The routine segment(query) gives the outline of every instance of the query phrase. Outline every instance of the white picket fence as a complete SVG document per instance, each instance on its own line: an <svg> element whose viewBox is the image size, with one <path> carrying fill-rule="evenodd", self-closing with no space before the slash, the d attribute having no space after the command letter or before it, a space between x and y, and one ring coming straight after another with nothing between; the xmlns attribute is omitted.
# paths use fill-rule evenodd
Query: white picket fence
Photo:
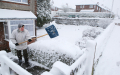
<svg viewBox="0 0 120 75"><path fill-rule="evenodd" d="M9 69L12 69L16 74L21 75L33 75L18 65L10 59L7 57L7 53L4 51L0 51L0 60L1 64L0 71L0 75L15 75L9 71L11 70Z"/></svg>

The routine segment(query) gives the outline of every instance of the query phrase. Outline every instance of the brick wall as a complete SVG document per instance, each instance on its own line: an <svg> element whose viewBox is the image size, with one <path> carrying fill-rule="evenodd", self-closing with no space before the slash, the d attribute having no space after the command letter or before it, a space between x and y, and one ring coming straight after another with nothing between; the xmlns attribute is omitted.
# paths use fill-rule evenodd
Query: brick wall
<svg viewBox="0 0 120 75"><path fill-rule="evenodd" d="M94 13L95 12L101 12L102 9L97 5L93 5L93 8L89 8L90 5L84 5L84 8L80 8L81 5L76 5L76 12L79 12L83 9L94 9ZM97 9L97 8L101 10L99 11Z"/></svg>
<svg viewBox="0 0 120 75"><path fill-rule="evenodd" d="M28 11L32 11L36 16L37 14L37 4L36 0L28 0L28 4L17 3L13 2L4 1L0 1L0 8L5 9L19 10Z"/></svg>
<svg viewBox="0 0 120 75"><path fill-rule="evenodd" d="M6 51L10 50L9 47L9 42L4 40L5 38L4 33L4 29L3 22L0 22L0 50L8 50Z"/></svg>

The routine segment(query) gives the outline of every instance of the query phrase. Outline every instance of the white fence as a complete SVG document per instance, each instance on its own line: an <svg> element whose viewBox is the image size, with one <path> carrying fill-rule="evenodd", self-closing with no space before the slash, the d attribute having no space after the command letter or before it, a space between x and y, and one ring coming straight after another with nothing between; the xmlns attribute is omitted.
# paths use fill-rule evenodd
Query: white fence
<svg viewBox="0 0 120 75"><path fill-rule="evenodd" d="M11 73L10 70L11 69L19 75L33 75L31 74L27 71L15 63L10 59L7 57L7 53L4 51L0 51L0 63L1 61L0 74L3 75L15 75Z"/></svg>

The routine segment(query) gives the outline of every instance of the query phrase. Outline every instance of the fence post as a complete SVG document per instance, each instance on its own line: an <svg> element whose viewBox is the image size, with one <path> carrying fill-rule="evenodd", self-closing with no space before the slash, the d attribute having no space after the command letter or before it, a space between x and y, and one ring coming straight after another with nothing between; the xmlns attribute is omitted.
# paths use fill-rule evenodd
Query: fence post
<svg viewBox="0 0 120 75"><path fill-rule="evenodd" d="M4 59L1 57L7 56L7 53L4 51L0 51L0 55L1 65L1 74L4 75L10 75L10 71L8 66L6 65L2 59Z"/></svg>
<svg viewBox="0 0 120 75"><path fill-rule="evenodd" d="M92 75L92 71L94 62L94 56L95 50L96 42L92 40L88 40L87 43L86 48L87 46L87 55L86 68L86 75Z"/></svg>

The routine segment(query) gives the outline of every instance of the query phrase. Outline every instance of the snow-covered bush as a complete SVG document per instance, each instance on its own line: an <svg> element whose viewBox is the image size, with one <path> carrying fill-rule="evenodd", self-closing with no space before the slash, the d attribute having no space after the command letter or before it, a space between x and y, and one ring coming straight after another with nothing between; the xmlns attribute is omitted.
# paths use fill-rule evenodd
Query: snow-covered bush
<svg viewBox="0 0 120 75"><path fill-rule="evenodd" d="M84 30L83 33L83 37L82 35L83 39L85 37L90 37L91 39L95 39L103 30L103 29L99 27L94 27L96 28L88 29Z"/></svg>
<svg viewBox="0 0 120 75"><path fill-rule="evenodd" d="M76 45L80 47L81 49L86 48L86 41L89 40L93 40L104 31L104 29L99 27L95 27L93 28L84 30L83 33L83 35L81 39L77 42L76 41Z"/></svg>
<svg viewBox="0 0 120 75"><path fill-rule="evenodd" d="M113 20L107 19L102 19L98 21L98 27L101 27L105 29L112 21Z"/></svg>
<svg viewBox="0 0 120 75"><path fill-rule="evenodd" d="M47 52L40 50L33 50L29 49L28 54L29 52L29 58L33 60L31 61L35 61L49 68L52 68L52 66L56 61L60 61L67 64L68 65L70 65L75 62L75 58L74 60L71 56L66 55L68 54L63 54L58 52L54 52L54 51L50 53L51 52Z"/></svg>

